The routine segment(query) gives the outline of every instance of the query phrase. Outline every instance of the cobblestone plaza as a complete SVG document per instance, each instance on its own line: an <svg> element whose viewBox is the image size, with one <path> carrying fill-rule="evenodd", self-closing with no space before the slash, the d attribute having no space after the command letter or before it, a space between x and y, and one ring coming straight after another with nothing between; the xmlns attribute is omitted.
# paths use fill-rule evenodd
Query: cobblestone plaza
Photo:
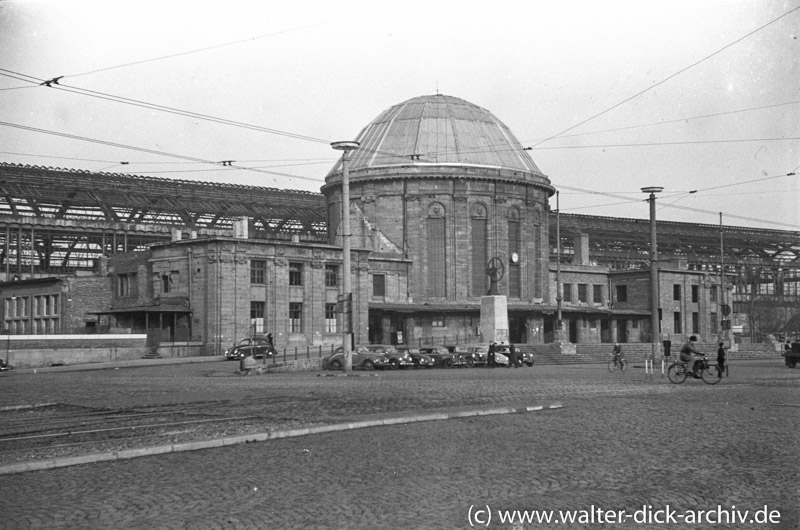
<svg viewBox="0 0 800 530"><path fill-rule="evenodd" d="M602 365L547 366L519 369L426 370L366 373L341 378L313 372L240 377L234 364L221 362L94 371L4 373L1 377L0 409L54 402L88 406L127 407L164 403L230 401L232 415L240 401L266 399L274 421L268 428L408 416L408 423L297 437L257 443L0 476L0 496L3 506L2 528L437 528L542 528L560 526L591 528L612 524L622 528L798 528L800 391L799 375L777 359L734 362L729 377L713 387L695 379L674 386L658 373L649 381L640 367L610 375ZM415 415L440 411L489 411L504 407L539 406L546 410L416 422ZM583 513L573 524L510 520L532 510ZM711 519L688 520L689 511L711 512ZM772 525L760 524L762 513L772 517ZM671 509L674 517L662 520Z"/></svg>

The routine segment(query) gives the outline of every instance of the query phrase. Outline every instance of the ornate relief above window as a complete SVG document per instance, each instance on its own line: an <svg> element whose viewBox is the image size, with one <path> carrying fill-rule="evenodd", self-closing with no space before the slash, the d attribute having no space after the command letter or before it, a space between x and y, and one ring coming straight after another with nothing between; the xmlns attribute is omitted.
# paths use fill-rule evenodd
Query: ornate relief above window
<svg viewBox="0 0 800 530"><path fill-rule="evenodd" d="M445 208L442 204L437 202L434 202L429 205L428 210L428 218L443 218L446 212Z"/></svg>
<svg viewBox="0 0 800 530"><path fill-rule="evenodd" d="M471 210L471 218L476 219L487 219L487 209L485 205L481 203L477 203L472 205Z"/></svg>

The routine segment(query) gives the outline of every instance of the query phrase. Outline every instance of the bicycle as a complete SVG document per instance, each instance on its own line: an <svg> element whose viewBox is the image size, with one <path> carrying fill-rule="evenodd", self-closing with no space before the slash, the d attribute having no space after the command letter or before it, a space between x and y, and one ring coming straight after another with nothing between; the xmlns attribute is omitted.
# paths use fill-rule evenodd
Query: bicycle
<svg viewBox="0 0 800 530"><path fill-rule="evenodd" d="M684 382L686 378L690 376L700 378L707 384L712 385L717 384L721 379L722 376L718 364L709 362L704 353L700 358L695 361L696 370L699 376L695 376L687 369L686 364L682 361L677 361L669 366L667 374L671 383L676 384L680 384Z"/></svg>
<svg viewBox="0 0 800 530"><path fill-rule="evenodd" d="M620 357L619 358L615 358L608 362L607 368L609 372L614 373L618 368L622 372L626 371L628 363L624 358Z"/></svg>

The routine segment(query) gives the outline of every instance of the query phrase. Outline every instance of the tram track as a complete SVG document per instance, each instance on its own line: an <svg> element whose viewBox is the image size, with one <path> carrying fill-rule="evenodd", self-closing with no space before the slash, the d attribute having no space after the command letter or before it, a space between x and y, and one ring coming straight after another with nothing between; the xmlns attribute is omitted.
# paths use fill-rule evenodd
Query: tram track
<svg viewBox="0 0 800 530"><path fill-rule="evenodd" d="M92 408L60 403L22 409L0 410L0 464L144 447L154 445L195 441L230 435L264 431L286 426L305 425L309 423L287 414L281 405L267 400L255 400L245 404L219 401L173 404L117 409Z"/></svg>

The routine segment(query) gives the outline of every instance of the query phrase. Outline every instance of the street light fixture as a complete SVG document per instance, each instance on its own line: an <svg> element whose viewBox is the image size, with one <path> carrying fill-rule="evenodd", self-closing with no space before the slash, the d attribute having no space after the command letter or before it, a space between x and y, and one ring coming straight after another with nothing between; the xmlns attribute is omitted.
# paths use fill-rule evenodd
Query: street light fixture
<svg viewBox="0 0 800 530"><path fill-rule="evenodd" d="M645 187L640 190L649 194L648 202L650 203L650 269L651 303L651 329L652 349L650 361L651 361L651 369L657 353L659 350L660 324L658 312L659 304L659 289L658 258L656 231L656 193L663 191L663 187Z"/></svg>
<svg viewBox="0 0 800 530"><path fill-rule="evenodd" d="M349 153L359 147L359 142L353 141L340 141L331 143L332 149L343 151L342 160L342 218L341 225L342 239L343 261L342 300L344 307L342 346L343 350L343 370L346 374L352 371L352 341L351 337L352 321L352 305L350 259L350 198L348 164Z"/></svg>

